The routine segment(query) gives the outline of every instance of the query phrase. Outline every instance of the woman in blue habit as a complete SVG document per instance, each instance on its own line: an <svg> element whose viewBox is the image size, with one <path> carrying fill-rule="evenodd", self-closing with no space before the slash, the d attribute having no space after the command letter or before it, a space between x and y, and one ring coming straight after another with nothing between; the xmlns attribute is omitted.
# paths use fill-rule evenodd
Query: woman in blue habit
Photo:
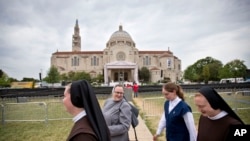
<svg viewBox="0 0 250 141"><path fill-rule="evenodd" d="M167 99L164 105L164 112L160 120L156 134L153 136L153 140L156 141L158 136L160 135L164 128L166 128L166 137L167 141L196 141L197 135L192 112L190 106L185 102L184 101L184 95L180 86L174 83L169 82L162 87L162 93L165 97Z"/></svg>

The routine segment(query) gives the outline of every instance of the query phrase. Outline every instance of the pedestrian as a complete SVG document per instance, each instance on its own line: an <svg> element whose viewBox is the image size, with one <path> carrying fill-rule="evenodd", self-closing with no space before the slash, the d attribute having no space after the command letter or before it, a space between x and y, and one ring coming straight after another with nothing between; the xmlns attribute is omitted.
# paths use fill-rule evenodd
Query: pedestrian
<svg viewBox="0 0 250 141"><path fill-rule="evenodd" d="M190 106L185 102L184 101L184 94L181 87L175 83L169 82L167 84L163 85L162 90L162 92L166 99L164 106L164 111L159 122L156 134L153 137L153 141L156 141L158 136L160 135L164 128L166 128L166 140L169 141L196 141L197 135L197 134L194 122L193 114L192 114Z"/></svg>
<svg viewBox="0 0 250 141"><path fill-rule="evenodd" d="M237 115L223 99L217 92L216 90L212 88L207 86L204 86L199 89L199 92L195 95L194 102L201 114L199 121L198 128L198 132L197 141L223 141L228 140L230 125L233 125L244 124L243 122Z"/></svg>
<svg viewBox="0 0 250 141"><path fill-rule="evenodd" d="M76 81L69 84L65 87L63 102L64 105L66 109L70 114L74 116L73 120L74 124L69 135L67 139L67 141L83 141L81 140L88 141L110 141L110 134L100 107L96 97L89 83L85 80L79 80L81 81Z"/></svg>
<svg viewBox="0 0 250 141"><path fill-rule="evenodd" d="M105 101L103 108L103 114L104 116L110 132L111 137L111 141L129 141L129 137L128 133L131 123L131 115L132 115L130 106L123 97L124 97L124 90L123 85L119 85L119 84L115 86L114 87L112 91L112 96Z"/></svg>
<svg viewBox="0 0 250 141"><path fill-rule="evenodd" d="M133 84L133 88L134 98L138 97L138 92L139 86L135 81Z"/></svg>

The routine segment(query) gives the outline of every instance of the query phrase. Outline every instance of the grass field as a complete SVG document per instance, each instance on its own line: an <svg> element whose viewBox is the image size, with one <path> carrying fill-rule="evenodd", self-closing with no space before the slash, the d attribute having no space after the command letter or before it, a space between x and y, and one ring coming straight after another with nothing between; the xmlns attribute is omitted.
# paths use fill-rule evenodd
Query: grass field
<svg viewBox="0 0 250 141"><path fill-rule="evenodd" d="M9 120L5 124L1 123L0 126L0 141L52 141L61 141L66 139L73 125L72 118L65 110L61 102L61 98L56 98L53 97L49 98L43 98L29 99L28 102L34 102L30 104L9 104L5 111L6 113L4 118ZM140 94L140 96L133 100L134 104L140 108L140 114L145 121L151 132L153 134L156 132L157 126L160 119L163 109L163 104L165 100L161 94ZM250 103L241 101L250 101L250 96L243 96L239 95L235 97L226 94L222 97L227 100L230 106L234 108L235 107L241 108L248 107L248 109L237 110L237 113L242 119L246 124L250 124L250 115L249 117L250 109ZM193 96L187 96L186 101L192 108L193 112L196 112L197 110L193 102ZM148 116L150 111L145 110L146 105L148 108L152 108L155 113L153 114L158 116ZM150 100L150 106L146 104L145 99L148 98L152 98L157 97L155 101ZM197 126L200 113L194 113L194 118ZM159 141L164 141L165 137L164 132L159 139ZM16 103L16 99L9 99L8 103ZM103 105L104 99L98 99L101 106ZM1 112L0 122L2 121L3 115ZM24 120L22 121L14 121L16 120ZM31 121L35 119L38 121ZM24 121L28 119L30 121ZM237 103L235 99L238 101Z"/></svg>

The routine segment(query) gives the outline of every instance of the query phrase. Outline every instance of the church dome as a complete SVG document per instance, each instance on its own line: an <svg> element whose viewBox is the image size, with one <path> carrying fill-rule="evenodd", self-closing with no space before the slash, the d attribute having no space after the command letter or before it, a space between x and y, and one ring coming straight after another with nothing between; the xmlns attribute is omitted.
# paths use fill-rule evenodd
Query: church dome
<svg viewBox="0 0 250 141"><path fill-rule="evenodd" d="M127 32L123 30L122 26L120 24L119 29L119 30L114 32L111 36L108 42L108 44L112 45L110 46L114 45L114 43L115 41L115 45L117 43L124 43L129 44L133 46L135 45L133 40L129 34L128 32L127 34Z"/></svg>

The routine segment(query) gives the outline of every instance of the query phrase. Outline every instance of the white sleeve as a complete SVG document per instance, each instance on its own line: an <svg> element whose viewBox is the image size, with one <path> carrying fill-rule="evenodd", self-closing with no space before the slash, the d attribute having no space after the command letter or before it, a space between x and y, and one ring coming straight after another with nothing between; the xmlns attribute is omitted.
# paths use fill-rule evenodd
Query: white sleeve
<svg viewBox="0 0 250 141"><path fill-rule="evenodd" d="M184 120L188 130L189 131L190 141L196 141L197 137L197 131L196 130L193 116L191 112L187 112L187 113L183 115Z"/></svg>
<svg viewBox="0 0 250 141"><path fill-rule="evenodd" d="M166 128L166 122L165 113L164 111L159 122L156 134L159 135L160 135L164 128Z"/></svg>

